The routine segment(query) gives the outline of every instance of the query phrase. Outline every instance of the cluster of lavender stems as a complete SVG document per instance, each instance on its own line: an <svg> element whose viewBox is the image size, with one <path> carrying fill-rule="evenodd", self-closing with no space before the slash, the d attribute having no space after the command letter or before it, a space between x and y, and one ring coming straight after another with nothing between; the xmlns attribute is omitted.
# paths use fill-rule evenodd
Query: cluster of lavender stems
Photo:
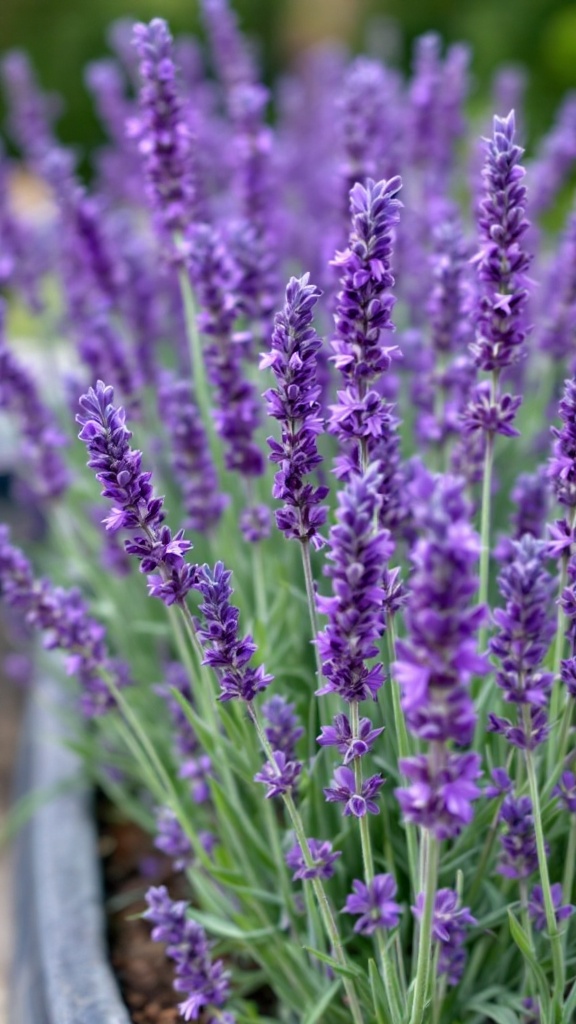
<svg viewBox="0 0 576 1024"><path fill-rule="evenodd" d="M571 96L530 164L518 142L522 111L494 116L481 165L470 153L471 215L456 201L457 143L464 143L469 54L463 45L447 49L432 32L418 41L410 80L373 59L311 54L298 80L288 75L269 124L270 95L227 0L201 0L213 75L205 76L201 51L192 40L174 40L163 19L114 29L114 58L91 67L87 79L111 139L96 160L94 186L83 186L74 153L55 139L56 102L41 93L25 56L14 53L1 63L12 137L54 201L47 229L20 223L10 204L11 161L0 144L0 287L41 313L43 278L56 267L62 298L61 321L78 355L66 384L91 469L111 507L102 522L108 537L139 565L159 620L168 608L171 638L156 621L134 665L157 653L164 677L144 699L122 656L142 626L141 610L113 642L79 590L39 578L5 526L0 526L0 594L24 624L43 632L45 647L63 650L67 672L78 676L81 712L104 739L126 737L133 768L150 785L157 846L192 883L192 907L153 886L145 916L175 964L181 1016L211 1024L231 1024L259 1013L236 992L249 959L214 959L206 932L220 913L237 932L244 917L264 983L279 990L302 966L306 1011L358 1023L441 1024L451 1015L490 1015L491 1003L467 1002L484 960L502 978L491 944L487 921L509 909L511 940L502 960L517 971L521 995L495 987L493 1020L566 1024L576 1010L569 935L576 853L576 778L572 745L576 683L576 303L576 218L573 211L554 254L541 221L576 162L576 107ZM0 304L0 410L20 432L24 482L54 519L55 499L80 507L66 442L66 418L4 332L4 298ZM558 424L540 435L518 415L523 398L539 385L538 399ZM92 572L88 585L101 607L129 578L104 581ZM491 520L509 493L508 530L494 543ZM501 449L532 457L530 473L495 457ZM160 480L176 509L174 529L153 480ZM497 88L522 98L514 75ZM147 454L132 446L133 428ZM292 568L296 540L302 565ZM411 432L417 453L406 457Z"/></svg>

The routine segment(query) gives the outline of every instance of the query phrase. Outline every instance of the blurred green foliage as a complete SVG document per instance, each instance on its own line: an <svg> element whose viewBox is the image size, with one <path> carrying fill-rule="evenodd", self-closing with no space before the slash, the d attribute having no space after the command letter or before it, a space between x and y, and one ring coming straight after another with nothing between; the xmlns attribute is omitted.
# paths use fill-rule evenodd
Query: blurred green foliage
<svg viewBox="0 0 576 1024"><path fill-rule="evenodd" d="M533 138L549 125L555 107L566 89L576 88L576 5L566 0L339 0L308 0L308 4L290 0L232 0L241 23L261 51L265 78L269 81L294 56L294 49L312 35L346 30L352 50L390 48L390 39L396 39L399 64L408 69L412 43L417 34L434 29L449 42L464 40L472 47L475 98L487 104L493 71L504 62L524 65L529 73L528 108L528 135ZM117 17L132 17L147 20L157 15L167 18L174 32L199 32L198 0L90 0L87 4L74 0L2 0L0 44L3 51L17 46L29 51L44 87L62 94L65 100L65 112L59 125L63 141L78 143L88 151L101 137L83 82L83 69L87 62L106 52L106 27ZM336 8L348 11L341 21L335 16Z"/></svg>

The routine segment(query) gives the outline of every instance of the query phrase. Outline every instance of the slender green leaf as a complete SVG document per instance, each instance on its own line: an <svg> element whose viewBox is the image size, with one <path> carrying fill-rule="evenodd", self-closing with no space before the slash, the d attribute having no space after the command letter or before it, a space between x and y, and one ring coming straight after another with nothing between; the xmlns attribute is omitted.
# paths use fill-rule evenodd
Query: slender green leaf
<svg viewBox="0 0 576 1024"><path fill-rule="evenodd" d="M548 1020L550 1016L550 996L549 985L542 969L536 959L531 947L529 938L512 912L508 909L508 917L511 936L518 947L536 983L542 1002L542 1006L545 1020Z"/></svg>
<svg viewBox="0 0 576 1024"><path fill-rule="evenodd" d="M350 964L343 966L338 960L327 954L304 944L303 948L311 955L317 959L327 964L337 973L343 976L355 979L361 975L360 969Z"/></svg>
<svg viewBox="0 0 576 1024"><path fill-rule="evenodd" d="M317 1024L321 1019L324 1013L330 1005L341 986L342 982L338 978L324 994L317 1004L313 1006L303 1019L302 1024Z"/></svg>

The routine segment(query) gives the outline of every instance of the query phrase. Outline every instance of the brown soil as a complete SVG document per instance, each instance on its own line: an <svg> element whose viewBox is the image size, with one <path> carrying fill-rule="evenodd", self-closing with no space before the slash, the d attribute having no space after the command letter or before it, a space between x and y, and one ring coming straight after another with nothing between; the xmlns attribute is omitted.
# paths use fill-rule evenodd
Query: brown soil
<svg viewBox="0 0 576 1024"><path fill-rule="evenodd" d="M173 898L186 898L186 885L183 876L174 874L169 860L154 848L150 837L134 824L117 820L114 810L102 800L99 807L100 831L100 850L104 871L111 962L116 973L123 997L128 1007L134 1024L175 1024L180 1019L177 1007L179 996L172 988L173 970L165 955L164 946L151 940L149 924L138 916L146 909L144 894L149 885L166 885Z"/></svg>

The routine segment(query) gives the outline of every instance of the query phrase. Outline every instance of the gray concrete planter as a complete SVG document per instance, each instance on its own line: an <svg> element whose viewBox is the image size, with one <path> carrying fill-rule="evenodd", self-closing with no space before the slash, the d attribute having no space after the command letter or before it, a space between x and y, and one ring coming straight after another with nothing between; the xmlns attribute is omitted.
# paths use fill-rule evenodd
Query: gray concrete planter
<svg viewBox="0 0 576 1024"><path fill-rule="evenodd" d="M63 788L57 795L45 800L19 835L14 852L15 951L9 1024L131 1024L107 959L101 884L90 790L80 784ZM54 788L81 775L77 757L64 746L66 715L61 712L58 686L48 678L32 694L26 718L17 776L17 796L39 789Z"/></svg>

